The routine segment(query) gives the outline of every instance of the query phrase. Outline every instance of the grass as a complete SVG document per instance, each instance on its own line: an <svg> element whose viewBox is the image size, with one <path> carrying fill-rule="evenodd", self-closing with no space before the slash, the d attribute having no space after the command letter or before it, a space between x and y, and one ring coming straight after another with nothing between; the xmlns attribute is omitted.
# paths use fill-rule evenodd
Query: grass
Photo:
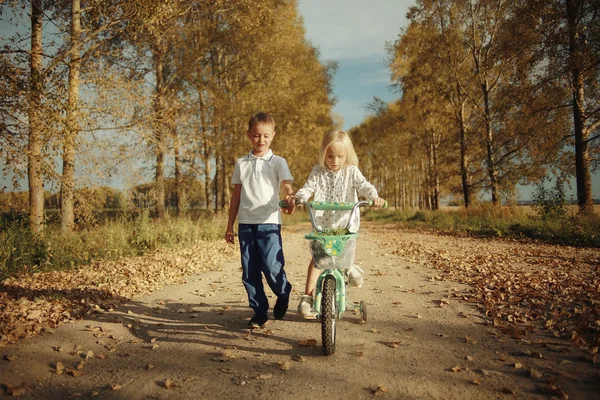
<svg viewBox="0 0 600 400"><path fill-rule="evenodd" d="M187 218L169 218L163 222L153 220L147 212L132 216L123 216L84 228L65 236L60 233L58 226L50 224L44 236L35 235L27 227L27 216L22 214L11 214L0 217L0 279L18 274L80 267L94 260L113 260L118 258L142 255L151 251L189 246L201 240L221 240L225 231L227 218L226 214L203 213ZM586 217L578 216L573 210L547 215L540 214L540 210L528 207L504 207L498 208L482 205L467 209L454 207L436 211L398 210L363 210L363 219L385 223L393 223L410 228L428 229L450 233L491 237L528 238L556 244L589 247L600 247L600 218L597 214ZM298 210L292 215L283 215L283 225L289 226L310 221L305 210Z"/></svg>
<svg viewBox="0 0 600 400"><path fill-rule="evenodd" d="M450 233L468 234L474 236L497 237L505 237L521 239L527 238L555 244L585 247L600 247L600 217L596 214L589 216L580 216L571 210L563 213L550 216L540 214L530 208L525 209L518 206L498 208L485 205L467 208L448 208L436 211L408 210L371 210L365 215L366 219L387 223L397 223L405 227L430 229Z"/></svg>
<svg viewBox="0 0 600 400"><path fill-rule="evenodd" d="M156 250L189 246L201 240L216 240L222 237L226 227L226 216L220 215L205 216L194 220L187 218L170 218L163 222L153 221L146 212L131 218L122 217L109 223L86 228L63 236L56 225L48 225L44 237L33 234L27 227L27 218L23 215L13 215L0 221L0 279L21 273L25 273L72 268L88 264L93 260L114 260L122 257L137 256Z"/></svg>

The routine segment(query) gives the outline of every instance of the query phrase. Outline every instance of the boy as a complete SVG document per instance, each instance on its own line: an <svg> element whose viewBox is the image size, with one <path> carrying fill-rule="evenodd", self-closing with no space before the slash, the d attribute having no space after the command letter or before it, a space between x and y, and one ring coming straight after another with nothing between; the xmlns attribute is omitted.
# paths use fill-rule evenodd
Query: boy
<svg viewBox="0 0 600 400"><path fill-rule="evenodd" d="M242 280L248 295L249 305L255 313L249 322L250 328L262 327L268 320L267 312L269 307L262 280L263 273L270 288L278 296L273 311L273 318L282 319L285 315L288 307L291 285L288 281L284 269L284 261L281 236L281 218L279 204L280 184L284 190L284 197L293 193L291 183L293 179L285 159L274 155L270 147L275 134L275 122L269 114L260 112L251 117L249 121L247 134L252 146L252 151L237 160L232 178L234 188L229 209L229 215L225 239L228 244L235 244L233 225L237 216L238 223L242 270Z"/></svg>

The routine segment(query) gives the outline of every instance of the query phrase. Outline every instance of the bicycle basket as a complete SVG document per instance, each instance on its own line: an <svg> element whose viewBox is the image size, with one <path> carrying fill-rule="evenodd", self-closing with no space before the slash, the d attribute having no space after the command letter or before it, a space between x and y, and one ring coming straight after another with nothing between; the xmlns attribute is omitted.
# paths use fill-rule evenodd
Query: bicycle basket
<svg viewBox="0 0 600 400"><path fill-rule="evenodd" d="M310 240L310 249L315 261L315 268L322 269L345 269L349 268L353 265L356 243L357 233L341 235L326 235L316 232L305 235L305 238Z"/></svg>

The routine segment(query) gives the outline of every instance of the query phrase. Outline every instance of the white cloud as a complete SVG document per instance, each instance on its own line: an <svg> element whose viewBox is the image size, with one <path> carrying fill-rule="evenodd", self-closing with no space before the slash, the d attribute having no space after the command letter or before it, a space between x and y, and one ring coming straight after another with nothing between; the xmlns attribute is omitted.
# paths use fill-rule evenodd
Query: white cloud
<svg viewBox="0 0 600 400"><path fill-rule="evenodd" d="M390 84L390 70L386 67L382 66L381 68L373 71L364 72L359 75L358 80L359 85L368 86L379 84Z"/></svg>
<svg viewBox="0 0 600 400"><path fill-rule="evenodd" d="M379 59L386 57L385 42L396 40L400 32L400 27L406 24L405 14L414 0L298 0L299 10L304 19L307 38L321 50L321 59L328 60L333 59L337 60L373 57Z"/></svg>

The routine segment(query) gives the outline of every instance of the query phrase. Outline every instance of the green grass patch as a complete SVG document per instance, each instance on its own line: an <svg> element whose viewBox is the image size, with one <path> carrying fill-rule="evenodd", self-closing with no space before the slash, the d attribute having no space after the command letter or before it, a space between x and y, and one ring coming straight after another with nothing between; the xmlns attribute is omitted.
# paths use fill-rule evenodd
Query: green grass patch
<svg viewBox="0 0 600 400"><path fill-rule="evenodd" d="M63 236L56 225L48 226L44 236L38 236L29 230L26 215L13 215L0 221L0 280L9 276L25 273L73 268L88 264L94 260L114 260L122 257L137 256L152 251L164 249L189 246L201 240L217 240L222 239L226 226L226 215L205 215L199 218L170 218L163 222L152 220L146 212L135 216L119 218L109 223L92 226Z"/></svg>

